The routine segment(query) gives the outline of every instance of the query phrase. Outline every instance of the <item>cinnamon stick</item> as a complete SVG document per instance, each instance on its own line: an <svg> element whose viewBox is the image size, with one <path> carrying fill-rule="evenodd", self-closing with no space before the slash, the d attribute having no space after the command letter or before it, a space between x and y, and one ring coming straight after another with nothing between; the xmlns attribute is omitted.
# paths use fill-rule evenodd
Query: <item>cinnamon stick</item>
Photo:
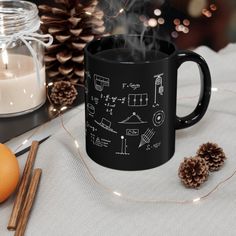
<svg viewBox="0 0 236 236"><path fill-rule="evenodd" d="M28 185L30 180L30 178L35 160L39 144L37 141L33 141L31 145L30 151L25 165L21 180L16 197L11 215L8 225L8 230L15 230L17 225L18 220L24 201L27 190Z"/></svg>
<svg viewBox="0 0 236 236"><path fill-rule="evenodd" d="M32 176L28 190L25 200L24 205L22 211L22 213L20 217L19 222L16 229L15 236L23 236L25 232L31 209L33 209L32 208L36 194L39 184L40 179L41 177L42 169L35 169Z"/></svg>

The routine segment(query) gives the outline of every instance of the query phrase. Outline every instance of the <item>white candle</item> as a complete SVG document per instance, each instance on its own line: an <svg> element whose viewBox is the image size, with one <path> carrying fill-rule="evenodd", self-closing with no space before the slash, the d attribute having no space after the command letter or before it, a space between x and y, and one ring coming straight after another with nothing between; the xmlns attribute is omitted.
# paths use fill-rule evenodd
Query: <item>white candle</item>
<svg viewBox="0 0 236 236"><path fill-rule="evenodd" d="M2 51L2 57L0 57L0 116L12 114L20 112L25 112L43 105L46 100L45 74L45 67L40 68L40 82L37 81L34 62L32 57L23 55L11 54L5 55ZM7 66L5 65L7 60Z"/></svg>

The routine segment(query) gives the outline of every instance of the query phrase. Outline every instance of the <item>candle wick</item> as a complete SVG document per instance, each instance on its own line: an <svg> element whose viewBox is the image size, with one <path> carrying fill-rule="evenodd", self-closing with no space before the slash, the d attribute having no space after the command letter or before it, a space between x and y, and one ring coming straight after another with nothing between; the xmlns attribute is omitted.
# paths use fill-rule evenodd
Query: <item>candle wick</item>
<svg viewBox="0 0 236 236"><path fill-rule="evenodd" d="M8 63L5 64L5 69L8 70Z"/></svg>

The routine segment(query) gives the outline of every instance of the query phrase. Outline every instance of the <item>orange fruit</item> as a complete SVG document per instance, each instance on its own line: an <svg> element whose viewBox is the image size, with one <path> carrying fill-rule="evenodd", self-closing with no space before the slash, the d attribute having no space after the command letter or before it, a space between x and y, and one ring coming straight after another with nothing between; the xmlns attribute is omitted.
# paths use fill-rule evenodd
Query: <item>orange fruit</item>
<svg viewBox="0 0 236 236"><path fill-rule="evenodd" d="M13 193L16 188L19 181L20 174L18 161L17 160L15 156L7 146L3 144L0 144L0 203L4 201Z"/></svg>

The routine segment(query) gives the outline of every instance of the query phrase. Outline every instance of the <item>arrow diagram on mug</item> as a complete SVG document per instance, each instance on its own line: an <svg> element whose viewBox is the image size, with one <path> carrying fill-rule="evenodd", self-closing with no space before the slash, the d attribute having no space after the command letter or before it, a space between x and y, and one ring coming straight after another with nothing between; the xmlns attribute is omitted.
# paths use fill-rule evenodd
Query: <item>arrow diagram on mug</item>
<svg viewBox="0 0 236 236"><path fill-rule="evenodd" d="M145 132L145 133L141 135L141 138L140 143L138 148L139 148L146 144L150 143L150 142L152 138L155 134L155 131L153 129L149 129L149 127Z"/></svg>

